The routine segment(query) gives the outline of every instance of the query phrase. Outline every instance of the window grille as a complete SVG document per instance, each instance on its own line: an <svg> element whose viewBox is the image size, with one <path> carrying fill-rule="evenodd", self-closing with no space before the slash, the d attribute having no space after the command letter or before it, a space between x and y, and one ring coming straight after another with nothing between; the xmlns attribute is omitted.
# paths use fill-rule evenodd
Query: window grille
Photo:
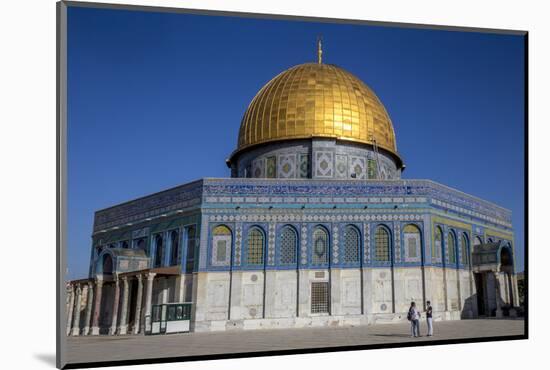
<svg viewBox="0 0 550 370"><path fill-rule="evenodd" d="M355 263L359 262L360 237L358 231L352 226L346 226L344 234L344 263Z"/></svg>
<svg viewBox="0 0 550 370"><path fill-rule="evenodd" d="M180 256L179 239L179 233L176 229L170 233L171 241L171 259L170 264L173 265L178 265L180 260L181 254Z"/></svg>
<svg viewBox="0 0 550 370"><path fill-rule="evenodd" d="M247 260L248 264L255 265L263 264L263 260L264 238L263 234L259 229L254 228L249 231L248 238L248 251Z"/></svg>
<svg viewBox="0 0 550 370"><path fill-rule="evenodd" d="M405 248L408 258L417 258L419 254L420 233L419 229L415 226L410 224L405 226L404 230L405 244Z"/></svg>
<svg viewBox="0 0 550 370"><path fill-rule="evenodd" d="M367 164L368 179L376 179L377 177L377 165L375 160L373 159L368 159Z"/></svg>
<svg viewBox="0 0 550 370"><path fill-rule="evenodd" d="M161 235L157 234L155 237L155 256L154 267L158 267L162 266L163 258L164 254L163 239Z"/></svg>
<svg viewBox="0 0 550 370"><path fill-rule="evenodd" d="M456 262L456 242L454 234L451 232L449 232L448 237L448 249L449 263L451 264L455 264Z"/></svg>
<svg viewBox="0 0 550 370"><path fill-rule="evenodd" d="M217 247L216 254L216 260L219 262L223 262L226 260L227 256L226 252L227 248L227 241L225 240L218 240L217 242L216 249Z"/></svg>
<svg viewBox="0 0 550 370"><path fill-rule="evenodd" d="M186 272L192 272L194 269L195 254L196 238L196 228L194 225L186 228L187 237L186 254Z"/></svg>
<svg viewBox="0 0 550 370"><path fill-rule="evenodd" d="M296 264L296 259L297 237L295 230L288 226L285 226L281 234L280 245L280 254L281 252L280 262L283 264Z"/></svg>
<svg viewBox="0 0 550 370"><path fill-rule="evenodd" d="M411 237L407 239L408 249L408 256L412 258L416 258L417 256L417 246L416 242L417 242L416 238L412 237Z"/></svg>
<svg viewBox="0 0 550 370"><path fill-rule="evenodd" d="M328 282L314 282L311 286L311 313L329 313L329 303L328 286Z"/></svg>
<svg viewBox="0 0 550 370"><path fill-rule="evenodd" d="M323 229L319 227L320 228L316 228L313 234L313 256L312 260L313 264L324 264L328 263L328 255L327 251L328 247L328 236L327 232Z"/></svg>
<svg viewBox="0 0 550 370"><path fill-rule="evenodd" d="M375 260L383 262L390 262L390 244L389 235L386 229L380 226L376 229L375 236Z"/></svg>
<svg viewBox="0 0 550 370"><path fill-rule="evenodd" d="M276 157L274 156L269 156L271 157L267 157L267 161L266 176L268 178L276 178L277 167L276 166Z"/></svg>
<svg viewBox="0 0 550 370"><path fill-rule="evenodd" d="M468 242L465 234L463 234L461 240L461 260L462 264L467 265L469 262L468 246Z"/></svg>
<svg viewBox="0 0 550 370"><path fill-rule="evenodd" d="M432 256L434 256L438 259L442 258L441 257L442 241L442 232L440 228L436 227L434 242L434 245L432 251Z"/></svg>

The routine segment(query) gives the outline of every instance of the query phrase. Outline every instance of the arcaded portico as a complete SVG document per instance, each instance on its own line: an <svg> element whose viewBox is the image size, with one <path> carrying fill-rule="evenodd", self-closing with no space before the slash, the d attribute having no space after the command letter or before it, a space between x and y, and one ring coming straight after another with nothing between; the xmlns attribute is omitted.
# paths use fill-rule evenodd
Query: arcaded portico
<svg viewBox="0 0 550 370"><path fill-rule="evenodd" d="M88 278L68 283L67 335L113 335L325 326L364 325L405 320L410 301L432 301L435 320L514 315L518 300L514 261L514 239L510 210L433 181L402 178L405 165L397 149L396 137L390 116L374 92L348 70L318 62L292 67L271 79L252 100L241 121L237 147L226 161L232 178L206 178L95 212Z"/></svg>

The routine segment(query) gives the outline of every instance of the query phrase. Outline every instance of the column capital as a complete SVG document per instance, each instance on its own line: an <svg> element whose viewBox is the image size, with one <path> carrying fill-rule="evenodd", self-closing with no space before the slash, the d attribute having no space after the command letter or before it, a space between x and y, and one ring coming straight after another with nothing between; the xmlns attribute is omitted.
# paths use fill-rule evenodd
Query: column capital
<svg viewBox="0 0 550 370"><path fill-rule="evenodd" d="M150 272L148 273L147 274L147 279L150 281L152 281L156 275L156 273Z"/></svg>
<svg viewBox="0 0 550 370"><path fill-rule="evenodd" d="M93 289L94 283L94 281L88 281L88 282L87 284L89 289Z"/></svg>
<svg viewBox="0 0 550 370"><path fill-rule="evenodd" d="M142 281L143 277L143 275L141 274L137 274L136 277L138 281Z"/></svg>

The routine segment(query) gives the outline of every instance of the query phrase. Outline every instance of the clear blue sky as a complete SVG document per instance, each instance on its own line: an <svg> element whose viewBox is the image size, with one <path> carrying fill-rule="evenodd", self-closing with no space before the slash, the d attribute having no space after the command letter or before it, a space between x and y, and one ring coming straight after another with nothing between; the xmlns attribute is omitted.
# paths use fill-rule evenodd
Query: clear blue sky
<svg viewBox="0 0 550 370"><path fill-rule="evenodd" d="M262 20L68 7L68 279L86 277L88 269L94 211L203 177L226 177L230 175L224 161L235 147L241 118L252 97L272 77L291 66L316 60L316 36L322 33L324 40L323 62L339 65L359 77L374 90L387 108L395 127L398 149L407 164L404 178L431 179L511 209L516 236L517 269L523 271L524 225L524 47L522 37L518 36L289 21Z"/></svg>

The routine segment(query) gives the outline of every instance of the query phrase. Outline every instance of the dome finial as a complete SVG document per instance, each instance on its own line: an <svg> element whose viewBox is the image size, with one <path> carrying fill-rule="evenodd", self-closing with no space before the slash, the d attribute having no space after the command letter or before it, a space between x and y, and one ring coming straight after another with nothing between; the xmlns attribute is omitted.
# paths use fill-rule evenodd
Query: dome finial
<svg viewBox="0 0 550 370"><path fill-rule="evenodd" d="M322 37L320 34L317 39L317 43L318 51L317 50L318 58L318 64L322 64L322 52L323 54L322 47Z"/></svg>

